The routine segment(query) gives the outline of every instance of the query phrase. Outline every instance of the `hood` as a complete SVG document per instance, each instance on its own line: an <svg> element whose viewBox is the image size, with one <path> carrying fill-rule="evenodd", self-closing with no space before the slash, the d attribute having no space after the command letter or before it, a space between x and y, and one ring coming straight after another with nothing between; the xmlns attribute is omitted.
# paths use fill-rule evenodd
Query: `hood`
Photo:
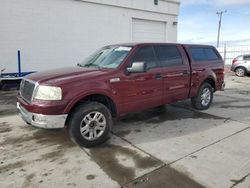
<svg viewBox="0 0 250 188"><path fill-rule="evenodd" d="M59 85L62 83L76 81L96 78L96 77L107 74L115 70L113 69L102 69L86 67L68 67L66 68L54 69L46 71L43 71L31 74L27 76L26 77L26 78L34 81L38 81L40 83L45 83L49 85Z"/></svg>

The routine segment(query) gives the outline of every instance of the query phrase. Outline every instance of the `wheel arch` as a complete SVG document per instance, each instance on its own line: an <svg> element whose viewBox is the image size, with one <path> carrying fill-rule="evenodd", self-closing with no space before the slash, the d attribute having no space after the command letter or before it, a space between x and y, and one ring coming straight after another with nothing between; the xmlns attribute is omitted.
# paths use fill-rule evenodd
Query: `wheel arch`
<svg viewBox="0 0 250 188"><path fill-rule="evenodd" d="M215 77L211 76L209 76L207 77L201 81L200 82L198 86L199 87L196 87L195 91L192 92L192 96L190 97L192 97L196 96L200 89L204 83L208 83L212 86L213 90L214 93L216 90L216 82Z"/></svg>
<svg viewBox="0 0 250 188"><path fill-rule="evenodd" d="M205 83L209 83L212 87L213 88L213 92L217 91L216 90L216 83L214 78L210 77L206 78L200 85L199 88Z"/></svg>
<svg viewBox="0 0 250 188"><path fill-rule="evenodd" d="M79 97L72 102L68 105L65 111L68 115L65 125L67 125L70 118L75 109L81 104L91 102L98 102L102 104L108 108L110 110L112 117L116 117L118 113L117 111L117 107L113 99L107 95L102 93L94 93L86 95Z"/></svg>

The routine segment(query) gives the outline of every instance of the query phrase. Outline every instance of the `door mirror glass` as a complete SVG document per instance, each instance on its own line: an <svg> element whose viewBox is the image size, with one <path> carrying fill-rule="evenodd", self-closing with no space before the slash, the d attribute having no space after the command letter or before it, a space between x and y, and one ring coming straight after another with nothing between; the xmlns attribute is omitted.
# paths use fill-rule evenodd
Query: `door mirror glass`
<svg viewBox="0 0 250 188"><path fill-rule="evenodd" d="M131 67L128 67L127 70L128 73L142 73L146 71L146 64L143 62L133 62Z"/></svg>

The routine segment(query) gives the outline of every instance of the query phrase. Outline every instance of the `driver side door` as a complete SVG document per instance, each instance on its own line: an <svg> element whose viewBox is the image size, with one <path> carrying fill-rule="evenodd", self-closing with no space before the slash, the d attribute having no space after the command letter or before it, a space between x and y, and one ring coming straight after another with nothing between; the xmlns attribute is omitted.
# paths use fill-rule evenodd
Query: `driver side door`
<svg viewBox="0 0 250 188"><path fill-rule="evenodd" d="M118 83L122 85L122 90L117 90L117 94L121 100L120 100L122 108L122 113L125 113L133 111L138 111L157 106L163 104L163 94L164 90L163 89L162 68L160 67L156 58L153 46L142 46L136 51L129 61L127 67L131 67L134 62L144 62L147 68L145 72L137 73L129 73L121 77L121 81L122 82Z"/></svg>

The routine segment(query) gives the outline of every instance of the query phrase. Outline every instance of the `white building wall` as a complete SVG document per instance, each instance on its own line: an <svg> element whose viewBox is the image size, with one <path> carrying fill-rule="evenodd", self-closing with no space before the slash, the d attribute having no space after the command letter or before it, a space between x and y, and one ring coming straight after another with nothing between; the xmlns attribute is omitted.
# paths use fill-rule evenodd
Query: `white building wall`
<svg viewBox="0 0 250 188"><path fill-rule="evenodd" d="M22 71L37 71L55 68L75 65L88 55L102 46L115 43L132 42L132 18L137 18L160 21L166 22L166 42L177 42L177 27L172 24L177 18L179 7L179 3L168 1L159 1L159 5L155 6L151 0L91 0L87 1L79 0L0 0L0 69L5 68L5 72L17 72L17 58L16 54L18 49L21 49L22 65Z"/></svg>

